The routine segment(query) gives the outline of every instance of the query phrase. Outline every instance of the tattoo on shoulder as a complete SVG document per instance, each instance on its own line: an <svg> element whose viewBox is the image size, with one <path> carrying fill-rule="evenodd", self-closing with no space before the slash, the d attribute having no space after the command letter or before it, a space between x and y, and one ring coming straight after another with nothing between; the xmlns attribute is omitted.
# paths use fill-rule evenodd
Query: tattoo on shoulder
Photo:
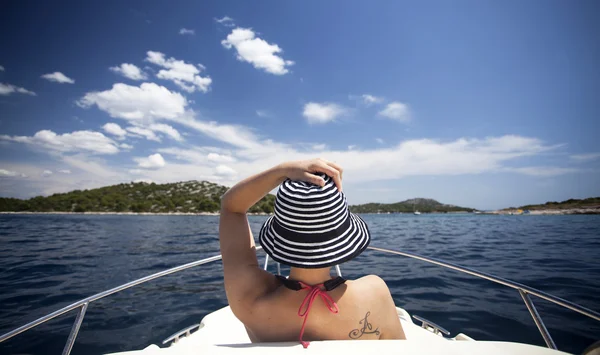
<svg viewBox="0 0 600 355"><path fill-rule="evenodd" d="M367 334L375 334L379 336L380 332L378 327L373 330L373 326L372 324L368 322L368 316L370 316L370 311L366 313L364 318L359 322L359 328L351 330L348 336L352 339L359 339L362 335Z"/></svg>

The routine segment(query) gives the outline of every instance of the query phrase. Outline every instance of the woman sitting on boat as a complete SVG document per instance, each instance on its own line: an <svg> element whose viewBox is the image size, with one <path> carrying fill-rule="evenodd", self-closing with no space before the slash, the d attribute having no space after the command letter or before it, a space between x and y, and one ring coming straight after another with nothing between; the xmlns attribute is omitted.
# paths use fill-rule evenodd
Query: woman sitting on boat
<svg viewBox="0 0 600 355"><path fill-rule="evenodd" d="M366 249L370 241L370 235L366 224L360 217L349 212L345 196L342 190L342 167L322 159L283 163L239 182L222 197L219 231L226 293L232 311L245 326L252 342L273 342L299 340L306 349L309 340L385 339L406 339L389 289L382 279L374 275L366 276L356 280L347 280L329 275L331 267L353 259ZM262 269L258 263L254 240L246 214L249 208L279 185L275 205L275 214L266 220L259 233L259 240L265 252L275 261L290 266L289 278L274 275Z"/></svg>

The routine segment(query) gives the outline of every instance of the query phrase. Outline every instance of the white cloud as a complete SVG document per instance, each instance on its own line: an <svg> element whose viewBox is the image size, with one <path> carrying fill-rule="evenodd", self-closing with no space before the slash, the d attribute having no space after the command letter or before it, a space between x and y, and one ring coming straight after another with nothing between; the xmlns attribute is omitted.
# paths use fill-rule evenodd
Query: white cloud
<svg viewBox="0 0 600 355"><path fill-rule="evenodd" d="M72 173L71 170L66 169L62 169L57 171L60 173L65 174L70 174Z"/></svg>
<svg viewBox="0 0 600 355"><path fill-rule="evenodd" d="M0 140L4 140L28 144L46 150L63 153L72 152L85 152L97 154L114 154L119 152L116 142L99 132L89 131L75 131L71 133L59 134L49 130L42 130L37 132L34 136L16 136L0 135Z"/></svg>
<svg viewBox="0 0 600 355"><path fill-rule="evenodd" d="M363 103L367 105L382 103L384 99L381 97L374 96L369 94L363 94L361 97Z"/></svg>
<svg viewBox="0 0 600 355"><path fill-rule="evenodd" d="M134 147L133 146L125 143L121 143L120 145L119 143L119 147L125 150L130 150Z"/></svg>
<svg viewBox="0 0 600 355"><path fill-rule="evenodd" d="M50 170L44 170L41 174L42 177L49 177L54 173Z"/></svg>
<svg viewBox="0 0 600 355"><path fill-rule="evenodd" d="M138 166L134 171L119 173L119 167L82 154L62 156L60 161L82 172L70 175L61 175L61 179L46 180L46 184L39 184L35 191L53 192L68 191L82 186L75 185L76 180L87 186L101 186L122 181L131 181L132 177L149 179L159 183L196 179L212 181L231 186L241 176L248 176L287 160L309 159L319 155L344 167L346 180L352 184L398 179L408 176L434 176L469 175L487 173L510 173L540 177L571 173L574 169L552 166L518 168L512 167L523 157L533 157L557 148L557 146L547 145L538 139L518 136L487 137L482 139L464 138L448 141L425 139L404 140L398 143L372 149L361 148L333 150L318 144L300 144L293 146L249 136L249 147L235 146L230 149L213 147L161 148L156 151L160 158L154 154L148 157L135 158ZM22 169L4 166L5 170L29 172ZM153 169L162 167L165 158L169 163L169 169ZM238 127L240 132L249 132L248 128ZM39 177L39 171L32 173ZM348 190L351 196L353 190Z"/></svg>
<svg viewBox="0 0 600 355"><path fill-rule="evenodd" d="M351 150L344 152L331 152L329 159L333 161L337 161L345 167L345 175L357 180L372 180L401 178L405 176L428 175L453 175L474 174L503 171L506 163L519 157L532 156L554 148L544 145L539 139L517 136L504 136L500 137L490 137L483 139L469 139L463 138L448 142L444 142L428 139L408 140L389 148L366 150ZM527 173L524 170L514 172Z"/></svg>
<svg viewBox="0 0 600 355"><path fill-rule="evenodd" d="M65 163L80 170L87 172L93 177L102 179L95 182L96 186L106 186L107 181L117 182L119 178L119 174L105 161L91 158L87 155L83 154L77 154L70 156L64 156L60 159Z"/></svg>
<svg viewBox="0 0 600 355"><path fill-rule="evenodd" d="M224 176L229 177L237 175L237 172L232 168L228 166L224 165L220 165L215 168L215 174L219 176Z"/></svg>
<svg viewBox="0 0 600 355"><path fill-rule="evenodd" d="M53 73L48 73L41 76L43 78L50 81L60 83L65 83L74 84L75 80L72 79L60 72L55 72Z"/></svg>
<svg viewBox="0 0 600 355"><path fill-rule="evenodd" d="M28 94L26 95L36 96L36 93L28 90L27 89L9 84L0 83L0 95L4 95L6 96L15 93Z"/></svg>
<svg viewBox="0 0 600 355"><path fill-rule="evenodd" d="M177 141L183 141L183 139L181 135L176 129L169 125L165 124L150 124L149 129L155 132L160 132L164 134Z"/></svg>
<svg viewBox="0 0 600 355"><path fill-rule="evenodd" d="M573 160L580 162L584 162L593 160L598 159L600 159L600 152L596 153L592 153L582 154L572 155L569 157Z"/></svg>
<svg viewBox="0 0 600 355"><path fill-rule="evenodd" d="M192 29L181 28L179 32L180 35L195 35L195 31L196 30Z"/></svg>
<svg viewBox="0 0 600 355"><path fill-rule="evenodd" d="M215 21L227 27L232 27L236 25L233 23L234 19L227 16L223 16L225 17L218 19L219 18L215 18Z"/></svg>
<svg viewBox="0 0 600 355"><path fill-rule="evenodd" d="M154 123L147 126L143 126L139 125L127 127L125 133L130 132L129 135L146 137L146 139L154 141L161 142L161 138L156 134L158 132L164 134L170 138L179 141L183 141L183 137L181 135L176 129L169 125L160 123Z"/></svg>
<svg viewBox="0 0 600 355"><path fill-rule="evenodd" d="M390 102L385 108L379 112L379 115L395 120L402 122L407 122L411 120L409 109L407 105L403 103L399 102Z"/></svg>
<svg viewBox="0 0 600 355"><path fill-rule="evenodd" d="M161 140L152 130L145 128L137 126L130 126L132 127L127 127L126 130L138 136L142 136L149 140L160 142Z"/></svg>
<svg viewBox="0 0 600 355"><path fill-rule="evenodd" d="M377 143L382 144L384 144L384 140L381 138L377 138L375 139Z"/></svg>
<svg viewBox="0 0 600 355"><path fill-rule="evenodd" d="M183 117L172 120L178 123L182 124L199 131L212 138L232 145L237 147L248 148L257 148L261 146L265 146L269 142L260 142L251 129L243 126L222 124L212 121L209 122L196 120L191 117Z"/></svg>
<svg viewBox="0 0 600 355"><path fill-rule="evenodd" d="M266 110L256 110L256 115L259 117L264 118L268 118L272 117L271 113Z"/></svg>
<svg viewBox="0 0 600 355"><path fill-rule="evenodd" d="M328 146L325 144L314 144L311 146L312 150L318 151L322 151L328 149Z"/></svg>
<svg viewBox="0 0 600 355"><path fill-rule="evenodd" d="M109 69L114 72L132 80L147 80L147 75L140 68L133 64L127 63L123 63L119 66L111 67Z"/></svg>
<svg viewBox="0 0 600 355"><path fill-rule="evenodd" d="M229 151L222 148L210 147L194 147L185 149L178 147L170 147L166 148L161 148L157 149L158 152L172 156L175 159L192 163L195 165L210 165L214 163L235 162L236 160Z"/></svg>
<svg viewBox="0 0 600 355"><path fill-rule="evenodd" d="M0 65L0 71L5 71L5 68L4 67Z"/></svg>
<svg viewBox="0 0 600 355"><path fill-rule="evenodd" d="M163 119L180 124L198 131L214 139L239 147L247 148L251 147L282 146L269 141L263 142L247 127L235 125L222 124L212 121L202 121L195 119L195 112L185 110L189 102L182 95L152 83L144 83L139 87L122 84L114 84L112 89L104 91L88 93L76 103L83 108L88 108L94 105L106 112L112 117L124 119L137 126L146 126L142 129L150 130L148 126Z"/></svg>
<svg viewBox="0 0 600 355"><path fill-rule="evenodd" d="M348 150L353 150L358 146L355 145L348 145Z"/></svg>
<svg viewBox="0 0 600 355"><path fill-rule="evenodd" d="M108 113L111 117L118 118L122 118L130 121L145 122L150 122L155 119L172 119L184 114L186 107L188 103L185 97L176 92L171 92L166 88L153 83L142 83L139 87L127 85L122 83L118 83L113 85L112 89L98 92L89 92L81 99L77 101L78 105L84 108L88 108L95 105L100 109Z"/></svg>
<svg viewBox="0 0 600 355"><path fill-rule="evenodd" d="M332 121L334 121L337 117L346 113L347 109L340 105L333 103L320 103L310 102L304 105L303 116L307 119L308 123L326 123Z"/></svg>
<svg viewBox="0 0 600 355"><path fill-rule="evenodd" d="M4 169L0 169L0 177L18 177L25 178L28 176L24 174L14 171Z"/></svg>
<svg viewBox="0 0 600 355"><path fill-rule="evenodd" d="M18 175L18 173L16 172L3 169L0 169L0 176L4 176L13 177Z"/></svg>
<svg viewBox="0 0 600 355"><path fill-rule="evenodd" d="M107 123L101 128L107 133L118 137L119 138L123 138L127 135L127 131L121 128L121 126L115 123Z"/></svg>
<svg viewBox="0 0 600 355"><path fill-rule="evenodd" d="M214 153L210 153L206 156L208 160L214 162L228 162L226 163L234 162L237 160L236 159L229 155Z"/></svg>
<svg viewBox="0 0 600 355"><path fill-rule="evenodd" d="M161 79L168 80L173 82L182 89L190 93L192 93L198 90L205 93L209 91L212 80L209 76L203 77L199 75L205 67L200 64L198 66L173 58L173 57L166 59L164 54L160 52L148 51L146 61L164 68L159 71L156 76Z"/></svg>
<svg viewBox="0 0 600 355"><path fill-rule="evenodd" d="M173 158L177 160L181 160L195 164L205 164L208 162L207 157L207 152L202 149L198 147L194 147L190 149L186 149L175 147L171 147L169 148L161 148L157 149L158 152L169 155Z"/></svg>
<svg viewBox="0 0 600 355"><path fill-rule="evenodd" d="M226 153L215 150L218 148L194 147L190 149L174 148L161 148L159 152L190 163L182 164L170 164L169 169L146 173L145 176L156 181L171 181L203 178L224 183L235 183L232 177L216 173L215 162L208 160L206 156L208 149L214 149L216 153L229 155L235 158L235 162L227 162L226 166L236 171L236 177L247 176L285 161L292 160L309 159L319 155L344 167L344 177L353 183L370 182L403 178L407 176L443 176L509 172L532 175L535 168L521 169L511 169L511 163L522 157L532 157L556 148L558 146L550 146L535 138L508 135L481 139L463 138L452 141L441 141L429 139L406 140L394 145L372 149L364 149L358 146L340 150L319 150L320 146L302 145L302 149L272 141L266 147L254 146L247 148L238 147ZM538 176L571 172L560 167L550 171L547 166L537 172Z"/></svg>
<svg viewBox="0 0 600 355"><path fill-rule="evenodd" d="M537 166L535 167L508 168L507 167L506 171L520 173L525 175L543 177L548 177L578 172L578 170L573 168L553 167Z"/></svg>
<svg viewBox="0 0 600 355"><path fill-rule="evenodd" d="M63 155L51 154L50 158L54 160L32 162L31 164L23 163L9 163L6 169L28 174L27 179L16 178L0 179L0 190L4 192L6 196L24 198L29 198L34 196L65 192L77 189L81 190L100 187L127 181L128 176L118 173L119 169L114 167L109 167L109 162L87 154ZM54 169L60 165L62 170L70 170L71 174L59 173ZM44 169L55 173L49 177L45 177L41 174Z"/></svg>
<svg viewBox="0 0 600 355"><path fill-rule="evenodd" d="M145 158L141 157L133 159L138 163L138 167L148 169L156 169L161 168L165 166L165 161L161 154L157 153L149 156Z"/></svg>
<svg viewBox="0 0 600 355"><path fill-rule="evenodd" d="M256 37L255 33L250 29L241 28L237 27L220 43L227 49L235 48L237 52L237 60L244 61L250 63L257 69L261 69L269 73L276 75L283 75L289 72L287 67L293 65L294 61L285 60L276 54L284 52L277 44L271 44L260 38Z"/></svg>
<svg viewBox="0 0 600 355"><path fill-rule="evenodd" d="M108 123L103 126L104 131L117 137L120 139L124 139L127 135L142 136L149 140L161 142L160 137L155 133L159 132L177 141L183 141L183 137L176 129L169 125L160 123L154 123L147 126L131 126L124 129L116 123ZM121 144L120 147L127 149L133 148L132 146L125 144Z"/></svg>

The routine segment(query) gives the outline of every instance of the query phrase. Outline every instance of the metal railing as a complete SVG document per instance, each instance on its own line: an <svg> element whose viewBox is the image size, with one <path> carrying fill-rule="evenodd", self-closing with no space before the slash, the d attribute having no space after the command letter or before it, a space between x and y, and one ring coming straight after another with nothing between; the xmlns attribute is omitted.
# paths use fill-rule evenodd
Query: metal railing
<svg viewBox="0 0 600 355"><path fill-rule="evenodd" d="M533 295L592 318L600 322L600 313L594 311L574 303L519 283L506 279L438 259L422 256L417 254L375 247L368 247L368 249L417 259L482 278L518 290L545 342L549 348L556 349L556 346L535 307L529 295ZM62 354L69 355L78 334L89 304L100 299L143 283L187 269L222 259L221 254L208 258L182 265L147 276L99 293L71 304L45 316L24 325L14 330L0 336L0 343L5 341L19 334L57 317L75 309L79 310L64 348ZM336 266L337 274L341 275L340 268ZM269 259L265 258L265 270ZM263 249L257 245L256 250ZM193 329L185 329L190 332ZM278 273L281 271L278 266Z"/></svg>
<svg viewBox="0 0 600 355"><path fill-rule="evenodd" d="M557 349L555 344L531 299L529 295L533 295L574 311L587 316L600 322L600 313L594 311L574 303L533 288L516 282L455 264L438 259L422 256L418 254L375 247L367 247L369 249L392 254L404 256L424 261L468 274L500 284L517 290L521 296L548 348Z"/></svg>
<svg viewBox="0 0 600 355"><path fill-rule="evenodd" d="M79 312L74 322L70 333L62 353L64 355L69 355L71 351L80 328L87 309L90 303L98 300L113 294L161 277L168 275L194 267L222 259L222 255L218 255L182 265L153 274L130 282L99 293L69 305L20 327L0 336L0 343L5 341L21 333L75 309L79 309ZM262 249L262 247L256 247L256 251Z"/></svg>

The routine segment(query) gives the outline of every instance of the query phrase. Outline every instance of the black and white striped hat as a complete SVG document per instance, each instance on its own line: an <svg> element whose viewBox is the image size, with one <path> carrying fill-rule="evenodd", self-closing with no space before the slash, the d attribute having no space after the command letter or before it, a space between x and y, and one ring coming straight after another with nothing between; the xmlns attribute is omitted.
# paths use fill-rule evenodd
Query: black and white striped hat
<svg viewBox="0 0 600 355"><path fill-rule="evenodd" d="M329 176L321 174L325 181L324 187L300 181L285 180L280 186L276 197L274 215L267 219L259 232L259 241L266 253L276 261L286 265L302 268L321 268L336 265L350 260L362 253L370 243L370 235L367 225L360 217L349 212L345 194L338 190L333 180Z"/></svg>

